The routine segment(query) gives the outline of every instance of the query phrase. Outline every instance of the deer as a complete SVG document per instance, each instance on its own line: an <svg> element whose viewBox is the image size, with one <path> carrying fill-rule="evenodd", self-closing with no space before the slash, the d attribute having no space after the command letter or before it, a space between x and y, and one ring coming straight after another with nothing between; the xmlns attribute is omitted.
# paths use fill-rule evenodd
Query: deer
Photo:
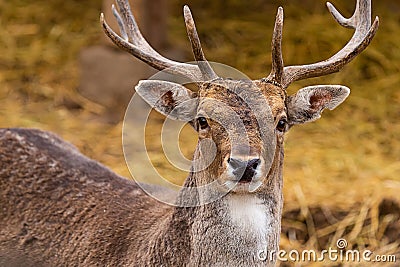
<svg viewBox="0 0 400 267"><path fill-rule="evenodd" d="M178 62L164 57L154 50L142 36L127 0L116 0L118 8L112 6L121 34L112 31L101 13L100 19L103 30L114 44L158 70L187 77L193 81L199 90L195 93L181 84L160 80L142 80L135 88L136 92L157 111L170 118L189 122L198 135L199 141L193 156L194 162L174 205L162 203L145 193L137 182L120 176L101 164L81 154L77 148L52 133L35 129L10 128L0 129L0 265L5 266L275 266L276 256L261 261L257 254L260 249L271 252L278 252L283 201L282 189L283 185L284 137L287 131L293 126L317 120L325 109L333 110L348 97L350 90L343 85L316 85L304 87L291 96L287 94L287 87L294 81L336 73L368 47L379 26L378 16L371 24L371 0L357 0L354 15L350 18L344 18L331 3L326 3L329 11L340 25L354 30L354 34L345 46L330 58L316 63L288 66L284 65L282 51L283 7L278 8L272 36L272 69L268 76L256 80L220 78L205 57L190 9L184 5L184 19L196 64ZM201 169L194 164L208 160L210 148L204 140L213 141L216 153L210 164ZM210 195L219 196L210 200Z"/></svg>

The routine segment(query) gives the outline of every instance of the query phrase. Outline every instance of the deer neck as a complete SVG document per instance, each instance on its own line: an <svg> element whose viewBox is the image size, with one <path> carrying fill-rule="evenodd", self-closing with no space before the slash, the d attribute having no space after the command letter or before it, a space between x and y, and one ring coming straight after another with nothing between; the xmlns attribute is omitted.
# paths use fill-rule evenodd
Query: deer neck
<svg viewBox="0 0 400 267"><path fill-rule="evenodd" d="M256 254L261 250L275 251L277 254L280 232L280 223L283 199L282 194L282 172L283 150L279 150L270 171L266 190L257 194L240 194L230 193L208 204L189 208L176 208L180 213L184 213L190 223L188 233L191 237L191 253L190 260L199 265L213 263L224 263L230 266L255 266L260 265L265 266L266 262L259 261ZM185 186L196 187L199 180L203 180L204 176L216 177L212 170L207 169L201 172L190 174L186 181ZM181 193L180 197L201 198L201 192L189 196Z"/></svg>

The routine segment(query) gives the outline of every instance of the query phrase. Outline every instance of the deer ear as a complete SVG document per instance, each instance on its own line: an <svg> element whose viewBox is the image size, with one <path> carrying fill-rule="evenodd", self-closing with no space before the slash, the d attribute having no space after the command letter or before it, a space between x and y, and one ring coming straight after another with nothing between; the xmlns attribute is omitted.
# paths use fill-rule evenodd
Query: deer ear
<svg viewBox="0 0 400 267"><path fill-rule="evenodd" d="M165 81L149 80L141 80L135 88L136 92L152 107L162 114L171 119L186 121L191 121L195 116L197 109L197 98L196 94L183 86L179 84Z"/></svg>
<svg viewBox="0 0 400 267"><path fill-rule="evenodd" d="M350 93L350 89L344 86L336 85L330 85L328 86L322 85L311 86L300 89L297 93L287 98L288 120L290 125L301 124L319 119L324 109L332 110L344 101Z"/></svg>

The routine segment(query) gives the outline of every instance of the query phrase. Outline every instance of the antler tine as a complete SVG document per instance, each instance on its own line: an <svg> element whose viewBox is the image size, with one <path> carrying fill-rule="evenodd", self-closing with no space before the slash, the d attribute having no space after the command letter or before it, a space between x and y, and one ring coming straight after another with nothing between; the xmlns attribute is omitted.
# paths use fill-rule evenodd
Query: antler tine
<svg viewBox="0 0 400 267"><path fill-rule="evenodd" d="M193 53L199 67L203 75L206 79L214 79L218 77L206 59L204 54L202 48L200 41L192 15L190 10L188 6L186 4L184 7L184 18L188 36L190 41Z"/></svg>
<svg viewBox="0 0 400 267"><path fill-rule="evenodd" d="M348 19L343 17L340 13L334 6L334 5L329 2L326 3L327 6L330 12L337 22L341 25L348 28L352 28L357 30L357 24L361 24L359 25L364 27L361 28L366 31L371 25L371 1L368 1L360 3L358 0L356 4L356 8L355 12L352 17ZM362 4L361 6L359 5ZM358 21L361 20L363 21Z"/></svg>
<svg viewBox="0 0 400 267"><path fill-rule="evenodd" d="M272 49L272 68L271 72L267 78L267 80L273 81L278 83L278 85L282 83L284 63L283 64L282 47L282 32L284 15L283 14L283 8L279 6L277 13L274 28L271 45Z"/></svg>
<svg viewBox="0 0 400 267"><path fill-rule="evenodd" d="M123 16L121 17L115 7L113 9L113 13L120 27L121 35L124 30L127 34L130 40L126 40L135 45L141 46L141 48L151 52L153 49L148 43L145 39L141 33L134 17L131 11L128 1L120 0L116 0L119 10ZM158 54L155 50L154 52Z"/></svg>
<svg viewBox="0 0 400 267"><path fill-rule="evenodd" d="M170 73L183 75L196 82L205 80L202 72L198 66L190 64L178 62L171 60L162 56L151 47L149 43L145 40L138 27L134 17L126 0L117 0L117 4L120 11L120 14L114 6L113 9L113 13L118 23L120 29L121 35L116 34L106 22L103 13L101 14L100 19L104 32L112 41L115 44L120 48L124 50L153 67L159 70L165 70Z"/></svg>
<svg viewBox="0 0 400 267"><path fill-rule="evenodd" d="M352 37L349 41L343 48L330 58L324 61L318 62L313 64L284 67L283 72L282 87L285 88L290 84L295 81L308 78L326 75L338 71L358 55L368 46L375 35L379 25L379 17L375 18L374 22L371 27L371 0L357 0L356 9L352 17L348 19L344 18L336 9L333 5L328 2L327 7L339 24L345 27L354 28L355 31Z"/></svg>
<svg viewBox="0 0 400 267"><path fill-rule="evenodd" d="M129 41L129 38L126 31L125 26L122 21L122 19L115 7L113 3L112 5L112 10L113 14L117 21L120 31L122 38L126 40L127 41Z"/></svg>

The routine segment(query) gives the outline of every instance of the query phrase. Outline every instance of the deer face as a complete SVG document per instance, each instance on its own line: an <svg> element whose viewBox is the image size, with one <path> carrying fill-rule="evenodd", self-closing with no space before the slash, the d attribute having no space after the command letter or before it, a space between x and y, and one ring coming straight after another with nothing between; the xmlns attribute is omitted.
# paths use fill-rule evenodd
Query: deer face
<svg viewBox="0 0 400 267"><path fill-rule="evenodd" d="M158 111L172 119L188 121L198 133L199 141L195 155L196 164L192 167L194 172L207 172L207 175L200 175L201 179L197 185L205 185L217 181L221 189L236 193L256 192L267 189L268 182L273 178L269 177L275 174L282 160L284 133L293 125L317 119L325 108L334 108L346 98L349 92L347 88L341 86L329 87L320 86L304 88L294 95L287 97L285 91L280 87L262 80L232 80L219 78L209 82L199 83L199 89L196 94L179 84L163 81L141 81L136 88L137 93L153 107Z"/></svg>
<svg viewBox="0 0 400 267"><path fill-rule="evenodd" d="M237 193L257 191L267 178L271 165L270 153L275 154L277 142L283 142L283 135L287 128L287 119L285 103L285 94L281 89L270 84L253 81L218 80L212 83L204 83L199 91L199 102L194 126L199 135L199 146L204 139L211 139L217 151L214 161L209 167L208 172L213 174L204 182L211 183L210 179L216 179L223 188ZM213 155L205 150L200 156ZM257 109L255 106L262 107Z"/></svg>

